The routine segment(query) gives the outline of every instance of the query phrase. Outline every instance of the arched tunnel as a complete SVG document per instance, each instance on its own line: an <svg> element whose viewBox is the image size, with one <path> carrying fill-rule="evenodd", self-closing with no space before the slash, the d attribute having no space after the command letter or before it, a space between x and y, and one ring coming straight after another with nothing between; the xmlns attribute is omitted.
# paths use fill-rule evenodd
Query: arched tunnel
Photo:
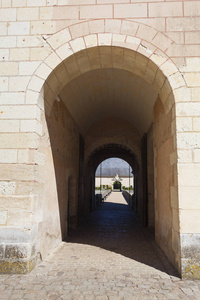
<svg viewBox="0 0 200 300"><path fill-rule="evenodd" d="M174 184L170 162L170 156L174 149L171 125L173 118L173 102L164 105L162 98L159 94L165 86L166 78L154 63L143 55L131 50L123 48L102 46L83 50L71 56L61 63L50 75L46 81L43 91L44 103L44 113L43 120L44 136L40 144L40 150L46 157L45 166L40 167L44 180L44 216L41 225L41 251L44 256L59 239L66 239L70 228L75 229L88 215L94 208L94 189L95 171L99 163L108 157L120 157L129 163L133 169L135 176L135 195L136 211L143 226L155 227L155 237L160 246L167 252L169 257L173 258L173 251L170 244L172 223L172 214L169 197L170 189Z"/></svg>

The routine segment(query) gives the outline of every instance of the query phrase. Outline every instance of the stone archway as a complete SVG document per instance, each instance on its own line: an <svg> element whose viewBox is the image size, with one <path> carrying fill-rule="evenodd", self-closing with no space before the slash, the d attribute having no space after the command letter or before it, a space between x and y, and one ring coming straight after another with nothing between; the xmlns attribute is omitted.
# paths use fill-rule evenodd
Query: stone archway
<svg viewBox="0 0 200 300"><path fill-rule="evenodd" d="M141 188L142 175L139 167L140 163L137 158L133 151L125 144L115 143L108 143L98 147L91 152L89 157L85 160L84 167L84 190L83 197L81 200L81 216L84 216L84 211L86 216L92 211L96 208L95 201L95 190L94 192L95 184L95 175L98 165L106 159L110 158L115 157L122 159L131 166L132 170L133 170L135 175L134 180L135 187L137 192L134 194L135 207L137 207L136 211L142 223L143 221L143 213L144 215L143 206L144 204L142 200L143 198L143 192Z"/></svg>
<svg viewBox="0 0 200 300"><path fill-rule="evenodd" d="M156 166L154 169L155 180L156 184L155 188L156 218L156 237L157 241L169 258L178 269L180 268L179 252L174 249L172 236L176 236L176 245L179 238L177 223L173 225L174 219L171 214L178 214L178 210L171 207L169 194L171 188L175 187L175 181L168 178L168 174L172 172L176 178L176 162L170 165L170 157L176 150L175 138L174 140L175 130L172 134L167 127L176 126L173 122L174 98L174 90L182 88L186 85L175 66L161 50L156 47L149 44L149 48L143 46L143 40L136 37L114 33L95 33L73 39L69 42L71 29L69 28L58 33L46 40L56 49L40 66L31 80L27 92L27 101L39 92L44 81L45 80L43 92L46 118L50 120L53 112L55 119L60 120L59 112L65 115L72 115L73 117L68 125L76 128L76 132L71 141L71 146L76 139L76 144L74 153L79 151L79 162L72 165L69 171L70 175L73 170L76 181L76 186L74 190L74 207L71 219L74 219L74 227L77 223L78 201L82 183L81 166L84 162L84 151L86 148L82 145L78 136L78 131L87 141L87 133L94 121L100 121L98 112L92 109L93 118L87 118L87 111L84 118L84 110L80 101L81 97L72 95L71 91L77 82L83 81L84 87L88 89L88 95L96 92L86 85L87 76L95 78L102 75L105 79L105 71L115 79L117 72L121 72L121 79L127 74L127 78L134 77L135 83L138 79L145 87L146 95L141 96L141 91L140 84L135 84L135 90L139 86L139 91L135 98L145 99L147 95L151 98L155 97L153 102L149 101L147 110L141 108L148 104L144 101L135 116L140 116L140 120L133 122L134 127L140 121L140 134L144 134L152 117L153 106L156 101L154 112L155 116L155 136L154 151ZM169 143L166 153L166 160L168 163L165 173L164 180L169 180L169 184L165 193L167 206L163 212L159 203L159 198L162 198L162 188L157 188L163 184L159 182L160 178L159 174L163 172L163 167L159 168L163 164L159 160L160 155L162 157L166 147L162 148L162 144L167 139ZM132 107L127 102L127 120L134 119L131 111L137 110L139 106ZM92 105L88 106L84 100L83 102L90 112ZM111 109L104 110L105 117L110 117L109 113L105 113ZM52 127L51 122L47 121L48 126L47 133L50 127ZM40 96L38 104L42 107L42 99ZM65 224L65 217L59 217L62 219L61 224ZM51 144L55 140L50 133ZM162 132L160 132L159 125L162 121ZM113 116L122 117L119 112ZM59 134L55 132L54 134L58 140ZM160 216L166 212L166 218ZM66 114L64 107L67 103L67 109ZM142 155L141 148L138 156ZM75 123L79 125L72 124L75 117ZM132 106L137 102L132 101ZM55 148L59 141L55 142ZM56 174L62 174L59 170ZM151 110L150 117L147 116ZM149 90L147 86L152 86ZM61 208L62 215L64 210ZM81 90L79 87L79 96ZM146 120L149 120L145 126Z"/></svg>
<svg viewBox="0 0 200 300"><path fill-rule="evenodd" d="M156 184L155 194L157 225L157 233L156 238L158 243L175 266L180 272L180 239L179 216L177 185L177 159L175 109L175 102L179 100L185 89L185 82L175 66L165 52L171 45L172 41L164 35L149 27L135 22L120 20L120 26L109 30L109 34L105 29L96 30L94 26L95 21L84 22L65 29L45 39L52 48L52 52L38 68L29 83L26 93L26 105L34 105L36 129L41 138L36 137L39 144L37 151L37 164L40 171L37 179L43 187L38 205L35 209L36 218L34 220L35 231L34 240L31 245L44 257L60 242L67 232L66 223L67 210L63 209L67 193L65 182L70 177L70 193L72 200L70 216L72 223L76 224L76 219L81 176L80 171L85 158L83 149L87 149L82 141L82 135L85 134L85 138L89 143L90 137L86 135L94 124L86 117L77 125L80 114L73 110L73 101L69 104L70 97L68 86L75 80L80 83L84 76L88 74L97 76L99 72L112 74L112 78L119 77L116 72L121 72L122 77L126 74L133 76L141 83L151 86L151 91L155 91L157 97L151 107L156 103L154 111L155 133L156 137L148 141L154 141L154 149L155 165L154 172ZM164 207L165 217L163 218L162 206L160 201L163 182L158 182L163 174L162 162L163 156L167 164L165 178L169 183L165 192L168 208ZM140 113L141 119L152 121L152 113L147 119L148 109L145 114L141 108ZM127 119L131 122L131 112L134 108L127 103ZM135 142L138 157L142 160L142 151ZM93 149L100 140L99 136L91 142ZM101 143L112 142L111 134ZM140 139L147 128L144 126L140 133ZM47 219L47 214L52 216L51 225ZM45 134L41 135L41 123ZM82 97L73 97L72 101L77 100ZM147 99L147 93L140 99ZM78 108L83 112L80 102ZM42 112L42 123L39 117ZM116 117L120 117L119 109ZM167 147L164 143L168 140ZM110 118L109 113L105 117ZM68 137L64 141L63 136ZM76 123L74 120L76 114Z"/></svg>

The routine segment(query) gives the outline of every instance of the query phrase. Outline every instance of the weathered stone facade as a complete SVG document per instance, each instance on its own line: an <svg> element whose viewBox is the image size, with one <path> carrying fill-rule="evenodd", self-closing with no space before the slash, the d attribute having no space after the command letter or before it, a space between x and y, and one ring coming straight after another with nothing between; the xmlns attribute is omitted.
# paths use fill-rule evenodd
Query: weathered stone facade
<svg viewBox="0 0 200 300"><path fill-rule="evenodd" d="M146 212L151 215L150 224L155 223L155 233L156 241L182 276L196 278L200 278L200 259L198 254L200 249L200 45L199 27L200 23L200 1L178 1L96 0L0 0L0 101L1 105L0 112L0 242L0 272L25 273L31 270L39 261L50 253L66 236L69 227L76 227L81 218L88 214L92 207L94 183L94 169L99 159L108 158L113 152L119 157L132 157L129 161L136 173L136 181L138 205L138 213L143 224ZM147 194L151 202L147 209L145 202ZM109 145L115 145L107 147L108 152L101 150Z"/></svg>

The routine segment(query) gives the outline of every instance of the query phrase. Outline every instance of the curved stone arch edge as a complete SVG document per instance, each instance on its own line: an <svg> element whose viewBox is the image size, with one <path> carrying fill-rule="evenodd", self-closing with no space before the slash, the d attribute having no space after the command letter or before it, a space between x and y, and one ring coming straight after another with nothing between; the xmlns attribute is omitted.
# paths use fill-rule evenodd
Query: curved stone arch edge
<svg viewBox="0 0 200 300"><path fill-rule="evenodd" d="M109 142L102 141L98 146L94 146L90 148L85 159L85 166L88 163L93 153L107 145L111 144L115 144L119 146L120 147L122 147L122 144L119 142L115 142L113 141L109 143ZM132 152L132 156L133 154L138 165L142 164L141 163L141 155L137 145L135 144L131 145L133 146L128 145L124 145L124 148L128 151Z"/></svg>
<svg viewBox="0 0 200 300"><path fill-rule="evenodd" d="M53 71L66 59L82 50L84 50L95 47L106 46L114 46L135 51L137 53L139 53L153 62L164 75L168 81L171 88L171 92L165 100L172 96L176 103L176 98L173 92L177 89L181 89L186 88L185 80L171 59L164 51L153 44L153 40L148 41L138 34L134 35L118 32L105 32L101 33L97 32L84 35L83 31L83 27L86 23L89 27L93 21L74 24L57 32L46 39L52 50L52 52L43 60L30 79L26 92L26 104L38 104L39 97L45 82ZM79 27L80 34L76 38L72 38L71 30L76 26ZM146 29L153 28L146 25L131 21L121 20L121 22L128 22L129 26L136 24L145 28ZM160 39L169 40L164 34L154 29L155 33L153 39L159 35L161 36ZM149 47L143 45L144 42L150 45ZM161 90L165 84L164 82L160 90ZM171 39L171 45L173 42Z"/></svg>

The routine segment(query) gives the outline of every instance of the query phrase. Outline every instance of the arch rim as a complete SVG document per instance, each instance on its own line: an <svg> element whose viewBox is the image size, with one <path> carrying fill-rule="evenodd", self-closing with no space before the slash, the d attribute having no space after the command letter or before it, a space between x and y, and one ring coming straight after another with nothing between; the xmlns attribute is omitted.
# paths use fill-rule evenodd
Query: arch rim
<svg viewBox="0 0 200 300"><path fill-rule="evenodd" d="M157 45L153 44L153 40L159 35L167 41L169 46L173 44L174 42L156 29L154 29L154 34L151 40L147 40L140 34L136 33L131 35L128 29L122 33L121 29L117 31L116 29L108 32L104 31L104 32L96 30L91 33L91 29L89 34L84 33L82 28L87 25L89 29L91 23L95 21L87 21L69 26L55 33L45 40L52 49L52 51L40 64L31 77L26 90L26 104L38 104L38 99L43 87L49 76L54 70L68 58L76 54L80 51L95 47L109 46L114 47L119 47L134 51L137 53L141 54L155 64L158 68L168 80L171 87L171 91L166 100L171 96L173 97L176 103L176 98L174 95L173 90L180 88L186 88L186 84L180 72L169 56L164 52L169 48L161 50ZM121 19L121 25L124 21L130 25L137 24L138 28L143 27L148 30L154 28L138 22ZM75 26L79 26L79 32L74 39L73 37L72 30ZM153 50L143 45L145 43L152 46ZM61 45L58 45L58 38L60 37ZM103 19L105 23L107 21Z"/></svg>

